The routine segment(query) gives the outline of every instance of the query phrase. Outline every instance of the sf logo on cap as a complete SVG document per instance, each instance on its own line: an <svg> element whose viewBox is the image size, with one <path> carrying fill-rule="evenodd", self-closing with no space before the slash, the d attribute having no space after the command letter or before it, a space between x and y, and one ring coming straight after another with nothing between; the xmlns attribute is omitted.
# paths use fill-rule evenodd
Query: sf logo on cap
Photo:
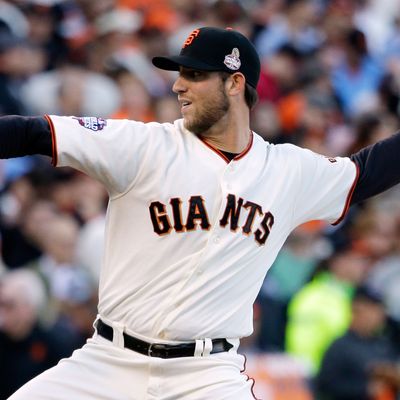
<svg viewBox="0 0 400 400"><path fill-rule="evenodd" d="M224 64L230 69L233 70L238 70L240 67L241 66L240 55L238 48L233 48L232 53L228 55L225 56Z"/></svg>
<svg viewBox="0 0 400 400"><path fill-rule="evenodd" d="M199 29L195 29L188 37L184 43L182 48L184 48L190 45L197 36L199 35L200 31Z"/></svg>

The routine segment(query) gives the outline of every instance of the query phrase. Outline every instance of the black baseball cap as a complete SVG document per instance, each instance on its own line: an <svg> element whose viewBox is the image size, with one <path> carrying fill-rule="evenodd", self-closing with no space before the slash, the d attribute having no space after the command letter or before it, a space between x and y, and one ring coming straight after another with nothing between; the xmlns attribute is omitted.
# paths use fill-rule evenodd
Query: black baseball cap
<svg viewBox="0 0 400 400"><path fill-rule="evenodd" d="M241 33L230 28L225 29L212 27L203 27L194 30L188 37L184 43L179 55L175 56L168 56L154 57L151 62L157 67L165 70L178 71L180 66L193 69L207 71L224 71L230 73L241 72L245 77L247 83L256 88L259 79L260 71L260 60L257 51L251 42Z"/></svg>

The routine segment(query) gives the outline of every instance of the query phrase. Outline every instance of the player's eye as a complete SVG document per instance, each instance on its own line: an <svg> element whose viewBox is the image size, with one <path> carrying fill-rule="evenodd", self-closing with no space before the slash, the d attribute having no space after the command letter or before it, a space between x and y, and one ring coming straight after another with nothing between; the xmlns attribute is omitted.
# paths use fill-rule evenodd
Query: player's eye
<svg viewBox="0 0 400 400"><path fill-rule="evenodd" d="M180 75L189 80L196 81L202 80L206 78L207 77L207 73L203 71L193 70L183 70Z"/></svg>
<svg viewBox="0 0 400 400"><path fill-rule="evenodd" d="M200 71L193 71L193 77L196 78L200 78L205 75L204 74L204 73Z"/></svg>

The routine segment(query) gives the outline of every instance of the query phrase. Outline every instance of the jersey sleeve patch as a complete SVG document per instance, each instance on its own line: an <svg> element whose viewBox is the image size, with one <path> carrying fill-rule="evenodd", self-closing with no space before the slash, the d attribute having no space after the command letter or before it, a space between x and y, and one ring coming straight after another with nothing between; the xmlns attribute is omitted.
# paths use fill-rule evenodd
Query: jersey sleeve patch
<svg viewBox="0 0 400 400"><path fill-rule="evenodd" d="M73 117L81 126L94 132L98 132L104 129L107 125L107 120L102 118L96 117Z"/></svg>

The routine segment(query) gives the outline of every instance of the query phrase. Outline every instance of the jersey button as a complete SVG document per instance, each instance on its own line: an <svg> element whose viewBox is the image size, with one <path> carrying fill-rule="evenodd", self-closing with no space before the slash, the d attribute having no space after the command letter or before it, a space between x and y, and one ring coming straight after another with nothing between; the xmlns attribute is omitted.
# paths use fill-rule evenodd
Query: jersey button
<svg viewBox="0 0 400 400"><path fill-rule="evenodd" d="M219 244L220 242L220 237L219 236L215 236L214 238L214 242L215 244Z"/></svg>

